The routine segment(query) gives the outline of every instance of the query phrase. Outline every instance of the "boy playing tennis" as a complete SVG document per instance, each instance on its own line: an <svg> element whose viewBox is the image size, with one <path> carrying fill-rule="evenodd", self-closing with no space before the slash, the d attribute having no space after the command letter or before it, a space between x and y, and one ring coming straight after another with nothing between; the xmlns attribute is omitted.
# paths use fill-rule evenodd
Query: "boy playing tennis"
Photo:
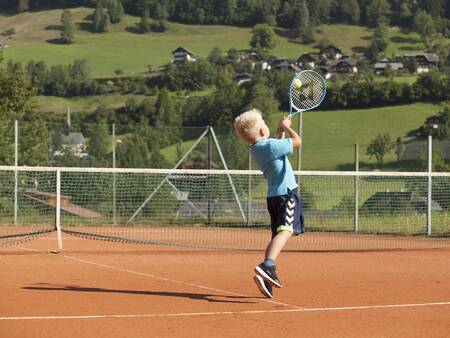
<svg viewBox="0 0 450 338"><path fill-rule="evenodd" d="M301 203L293 170L287 156L293 152L293 148L301 147L301 138L291 127L291 121L288 117L280 120L275 138L269 138L270 132L259 110L254 109L243 113L235 119L234 126L236 131L240 137L249 144L251 154L263 173L268 182L267 197L267 207L270 215L271 223L272 238L265 251L265 260L254 268L256 275L254 279L260 291L267 297L272 298L272 285L279 288L283 287L276 273L276 260L283 247L292 236L303 233L303 219ZM290 138L283 138L284 131L289 134Z"/></svg>

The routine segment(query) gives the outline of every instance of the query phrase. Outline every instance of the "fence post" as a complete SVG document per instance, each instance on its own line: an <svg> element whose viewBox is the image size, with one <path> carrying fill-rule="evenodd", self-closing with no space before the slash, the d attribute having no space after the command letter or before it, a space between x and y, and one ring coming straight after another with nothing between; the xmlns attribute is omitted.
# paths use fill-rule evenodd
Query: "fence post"
<svg viewBox="0 0 450 338"><path fill-rule="evenodd" d="M298 125L297 127L298 133L302 139L302 146L297 148L297 170L300 174L301 169L302 165L302 156L303 140L303 136L302 132L303 128L303 114L304 113L300 112L298 118ZM299 187L299 191L300 191L300 187L301 175L299 174L297 177L297 183Z"/></svg>
<svg viewBox="0 0 450 338"><path fill-rule="evenodd" d="M14 179L14 217L13 221L14 225L17 225L18 213L18 172L17 168L18 166L18 122L16 119L14 122L14 166L15 164Z"/></svg>
<svg viewBox="0 0 450 338"><path fill-rule="evenodd" d="M116 167L116 142L115 127L115 123L113 123L112 126L112 163L114 170ZM117 173L113 172L113 178L112 176L113 182L113 224L116 225L116 174Z"/></svg>
<svg viewBox="0 0 450 338"><path fill-rule="evenodd" d="M354 153L355 159L355 170L356 174L355 179L355 195L354 216L354 224L355 232L359 232L359 144L356 143L355 146L355 155Z"/></svg>
<svg viewBox="0 0 450 338"><path fill-rule="evenodd" d="M208 125L207 128L208 132L207 147L207 166L208 170L211 170L212 166L212 141L211 126ZM211 184L210 175L208 175L207 180L207 197L208 195L207 202L207 223L210 224L211 220L211 214L212 216L211 209Z"/></svg>
<svg viewBox="0 0 450 338"><path fill-rule="evenodd" d="M431 206L432 200L432 173L433 169L432 164L432 137L430 134L428 137L428 184L427 205L427 232L428 236L431 236L432 230L432 210Z"/></svg>
<svg viewBox="0 0 450 338"><path fill-rule="evenodd" d="M61 170L57 168L56 173L56 205L55 212L56 210L55 219L55 225L57 233L58 245L58 250L62 250L62 245L61 224Z"/></svg>
<svg viewBox="0 0 450 338"><path fill-rule="evenodd" d="M248 175L248 188L247 207L247 224L249 227L251 223L252 199L252 179L251 175ZM248 147L248 170L250 171L252 166L251 165L251 156L250 147Z"/></svg>

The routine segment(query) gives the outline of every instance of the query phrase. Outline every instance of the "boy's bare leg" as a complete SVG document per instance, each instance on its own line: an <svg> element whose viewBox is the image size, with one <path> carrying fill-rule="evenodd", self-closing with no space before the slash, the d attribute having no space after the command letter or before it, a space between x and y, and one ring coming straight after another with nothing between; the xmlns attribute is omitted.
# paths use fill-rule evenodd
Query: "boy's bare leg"
<svg viewBox="0 0 450 338"><path fill-rule="evenodd" d="M264 262L255 267L255 273L261 277L271 284L277 287L282 287L281 281L279 280L275 270L276 270L275 263L276 259L283 248L287 242L292 236L291 231L283 230L278 233L270 242L266 249L265 254L265 258Z"/></svg>
<svg viewBox="0 0 450 338"><path fill-rule="evenodd" d="M271 260L275 262L279 254L287 242L292 236L292 232L285 230L283 230L278 233L271 241L267 247L265 253L265 258L271 259Z"/></svg>

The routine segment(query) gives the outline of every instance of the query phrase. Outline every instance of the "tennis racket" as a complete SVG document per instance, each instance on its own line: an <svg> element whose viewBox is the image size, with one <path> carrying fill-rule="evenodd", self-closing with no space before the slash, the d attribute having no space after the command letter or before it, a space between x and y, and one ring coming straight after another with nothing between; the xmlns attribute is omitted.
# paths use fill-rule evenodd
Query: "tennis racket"
<svg viewBox="0 0 450 338"><path fill-rule="evenodd" d="M289 91L289 113L288 118L302 112L311 110L319 106L325 97L326 93L326 83L323 77L317 72L309 70L304 70L295 74L290 84ZM285 132L282 131L281 138L285 138Z"/></svg>
<svg viewBox="0 0 450 338"><path fill-rule="evenodd" d="M307 70L296 73L291 82L289 90L289 97L290 107L288 116L293 116L301 112L308 111L313 109L319 106L325 97L326 93L326 82L320 74L314 71Z"/></svg>

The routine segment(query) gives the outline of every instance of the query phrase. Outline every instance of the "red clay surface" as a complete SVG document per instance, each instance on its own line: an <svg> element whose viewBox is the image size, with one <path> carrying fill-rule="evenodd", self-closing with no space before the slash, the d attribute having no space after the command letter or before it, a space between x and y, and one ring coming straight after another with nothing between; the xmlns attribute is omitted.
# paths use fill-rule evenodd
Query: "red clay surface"
<svg viewBox="0 0 450 338"><path fill-rule="evenodd" d="M57 245L53 234L13 247L0 248L0 338L30 337L246 337L449 337L450 328L450 249L360 252L283 252L278 261L279 276L285 287L275 290L275 298L271 300L262 297L252 281L253 266L261 261L263 253L256 251L218 251L135 245L87 240L69 236L64 239L64 250L58 254L46 253Z"/></svg>

